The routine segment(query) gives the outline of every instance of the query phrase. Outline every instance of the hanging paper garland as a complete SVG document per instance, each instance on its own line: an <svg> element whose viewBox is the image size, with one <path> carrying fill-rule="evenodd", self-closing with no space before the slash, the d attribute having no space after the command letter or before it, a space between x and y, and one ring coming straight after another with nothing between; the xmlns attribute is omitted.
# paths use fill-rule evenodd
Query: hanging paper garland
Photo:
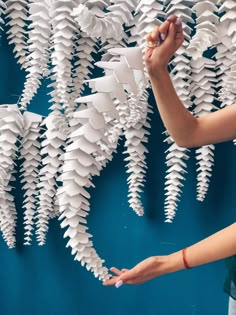
<svg viewBox="0 0 236 315"><path fill-rule="evenodd" d="M25 245L31 245L34 228L40 246L45 243L50 218L58 216L65 231L64 237L69 237L67 247L71 247L73 256L102 280L109 278L108 271L93 246L86 219L90 209L88 188L93 186L93 176L99 175L115 153L121 136L125 137L125 156L128 178L128 201L132 209L139 215L143 215L144 209L141 199L141 194L145 183L147 143L149 134L151 109L148 103L148 89L150 85L142 56L144 48L145 37L156 25L160 25L168 15L175 14L182 18L185 41L170 63L170 74L175 88L185 107L189 109L194 104L193 114L199 117L217 109L213 104L217 96L222 106L234 104L236 89L236 32L235 23L236 1L228 0L222 2L213 0L204 1L182 0L165 1L145 0L84 1L76 0L7 0L6 2L0 1L0 25L6 24L9 43L14 45L15 57L27 74L19 106L21 110L15 105L1 105L0 110L0 141L1 145L0 156L1 163L0 172L0 226L3 236L9 247L15 247L15 229L17 217L11 183L14 178L14 161L18 156L18 150L22 161L21 172L24 194L24 205ZM188 149L179 147L170 136L165 140L169 145L166 158L167 172L165 186L165 206L166 222L173 222L180 198L187 168ZM213 158L214 146L210 145L197 149L197 198L202 201L207 193L214 162ZM45 118L26 111L45 76L50 78L51 113ZM102 61L95 64L104 70L105 76L97 79L91 78L95 55L98 51L103 52ZM203 52L214 45L217 53L211 59L202 57ZM86 82L94 94L80 97ZM22 146L16 147L20 140ZM196 25L196 34L192 31Z"/></svg>

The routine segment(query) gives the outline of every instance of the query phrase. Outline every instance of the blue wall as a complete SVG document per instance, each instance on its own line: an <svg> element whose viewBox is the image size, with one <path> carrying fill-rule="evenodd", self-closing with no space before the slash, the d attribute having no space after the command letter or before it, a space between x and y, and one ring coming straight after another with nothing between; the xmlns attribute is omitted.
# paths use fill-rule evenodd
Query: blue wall
<svg viewBox="0 0 236 315"><path fill-rule="evenodd" d="M35 244L30 247L22 247L22 220L21 197L18 190L16 199L19 215L17 234L18 243L16 249L9 250L1 239L0 244L1 267L0 272L0 315L7 315L81 315L128 315L132 314L143 315L166 315L179 314L220 315L227 314L227 296L223 291L223 284L226 271L223 261L203 266L195 269L164 276L139 286L124 286L118 290L113 287L105 287L78 263L74 262L69 250L65 248L66 242L57 220L51 221L46 245L40 248ZM163 142L163 126L156 109L152 121L152 131L149 147L147 183L144 194L145 216L140 218L128 207L126 176L122 153L122 142L119 148L119 152L104 171L101 176L95 179L96 188L92 192L92 209L88 221L97 251L106 261L109 267L113 266L129 268L148 256L165 254L178 250L203 238L232 223L235 217L235 203L234 190L236 170L235 149L232 142L217 145L214 171L208 196L203 204L195 200L196 170L193 150L189 166L186 183L177 215L173 224L164 223L163 208L163 199L165 168L165 151L167 147ZM0 104L9 103L16 103L23 87L24 75L12 57L12 50L3 38L0 53ZM45 81L29 110L45 115L48 107Z"/></svg>

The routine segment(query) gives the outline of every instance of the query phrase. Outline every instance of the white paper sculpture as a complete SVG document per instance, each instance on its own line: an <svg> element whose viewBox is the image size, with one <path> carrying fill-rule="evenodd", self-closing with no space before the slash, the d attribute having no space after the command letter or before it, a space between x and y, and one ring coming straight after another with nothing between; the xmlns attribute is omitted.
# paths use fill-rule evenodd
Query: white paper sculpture
<svg viewBox="0 0 236 315"><path fill-rule="evenodd" d="M126 139L125 145L127 148L125 152L129 156L124 160L128 161L127 166L129 193L128 195L131 208L139 215L143 215L144 211L142 206L140 194L145 181L146 167L146 162L145 162L147 150L142 143L147 141L147 136L149 133L146 128L150 127L148 120L148 114L150 111L147 101L148 95L146 92L147 84L144 74L144 69L142 59L141 47L139 48L119 48L110 50L111 53L119 54L123 55L121 63L113 62L103 63L97 63L101 66L103 66L108 70L113 70L113 74L120 84L133 96L129 97L125 103L121 103L116 107L119 112L121 129L124 130L124 135ZM136 53L136 58L132 58Z"/></svg>
<svg viewBox="0 0 236 315"><path fill-rule="evenodd" d="M220 19L221 30L224 32L222 37L226 38L230 38L228 50L226 54L232 61L230 68L227 72L224 85L221 91L221 97L226 98L232 99L231 98L235 97L236 91L236 76L235 78L236 70L236 23L235 19L236 15L236 5L235 1L229 0L223 2L219 10L219 13L223 14ZM222 43L225 44L225 41ZM220 40L219 43L220 45Z"/></svg>
<svg viewBox="0 0 236 315"><path fill-rule="evenodd" d="M69 119L73 110L75 106L74 100L71 97L72 77L71 73L73 68L72 63L74 48L74 42L76 34L76 25L71 15L76 4L73 0L58 0L52 2L52 30L53 34L52 41L52 47L53 51L51 57L53 67L52 72L52 86L54 90L51 95L54 99L58 103L62 105L66 115Z"/></svg>
<svg viewBox="0 0 236 315"><path fill-rule="evenodd" d="M210 112L219 109L212 104L215 100L215 95L216 93L215 86L218 81L215 72L216 64L213 60L201 56L198 59L192 60L191 65L192 69L192 73L191 77L192 81L192 87L191 91L193 99L193 102L195 105L193 112L196 117L202 117L210 113ZM214 163L214 145L206 145L196 150L196 156L198 168L197 169L197 200L202 201L204 200L208 191L209 184L210 178L212 174L212 170Z"/></svg>
<svg viewBox="0 0 236 315"><path fill-rule="evenodd" d="M76 21L79 25L81 29L84 33L89 34L93 38L101 38L103 41L110 38L114 38L115 40L120 41L123 37L123 29L122 22L115 16L108 16L113 14L112 13L108 14L103 13L103 11L100 11L101 13L99 17L97 16L97 12L92 13L92 10L89 10L87 6L81 4L74 10L73 15Z"/></svg>
<svg viewBox="0 0 236 315"><path fill-rule="evenodd" d="M0 228L9 247L15 247L15 232L16 212L11 189L11 182L14 178L14 160L19 149L23 162L21 170L24 193L24 203L25 244L30 245L33 229L36 224L37 241L41 246L45 243L49 220L59 215L62 228L66 228L64 236L69 238L67 246L72 248L72 255L102 280L108 279L108 271L93 246L86 219L90 206L88 188L93 186L93 176L98 175L112 158L117 148L120 137L124 136L128 179L128 200L132 209L140 216L144 213L141 196L145 182L147 143L149 133L151 108L148 102L148 89L150 85L143 61L144 42L147 34L164 21L167 16L175 14L183 20L184 43L171 61L169 69L175 89L185 107L189 109L194 105L193 114L200 117L216 109L213 104L216 98L220 101L221 107L235 103L236 87L236 3L232 0L219 1L215 0L196 1L192 0L127 0L29 0L0 0L0 25L7 21L9 43L14 45L14 53L20 64L26 71L26 80L19 104L21 113L17 106L7 105L0 107ZM188 150L177 146L169 135L165 141L169 144L166 157L167 171L165 186L165 208L166 222L173 222L176 212L187 170ZM197 199L202 201L206 195L214 162L213 156L214 146L210 145L197 149ZM25 111L45 77L50 77L50 113L41 123L42 117ZM98 52L103 56L96 66L101 67L106 75L100 78L91 78L95 57ZM213 46L217 52L210 60L202 56L205 50ZM86 82L94 94L82 97ZM22 146L18 149L18 140L22 135Z"/></svg>
<svg viewBox="0 0 236 315"><path fill-rule="evenodd" d="M49 12L52 12L47 4L47 0L34 0L29 3L30 24L30 28L28 32L28 39L27 46L29 53L24 64L27 72L26 79L24 86L23 94L21 98L20 104L22 109L26 109L26 107L30 102L37 91L41 83L41 80L47 70L49 61L49 44L51 33L50 21L50 17Z"/></svg>
<svg viewBox="0 0 236 315"><path fill-rule="evenodd" d="M74 64L74 68L72 72L72 85L71 100L75 100L78 96L82 94L84 90L84 81L90 78L95 61L93 56L97 52L96 41L87 36L82 32L77 34L77 38L75 41L75 48L74 57L75 61ZM75 102L73 106L76 106Z"/></svg>
<svg viewBox="0 0 236 315"><path fill-rule="evenodd" d="M140 99L138 103L134 98L134 103L129 99L129 106L134 105L134 114L136 113L137 122L131 124L126 127L124 131L124 135L126 139L125 145L127 148L125 152L129 156L124 159L127 161L127 172L129 176L127 180L129 188L129 195L128 193L130 207L140 216L144 214L144 209L142 204L141 199L140 193L142 193L144 185L147 165L146 164L146 154L148 151L144 144L149 141L147 137L149 134L147 128L150 128L150 124L148 122L148 113L150 112L147 101L148 95L146 95L146 98ZM130 117L132 117L132 111L130 111Z"/></svg>
<svg viewBox="0 0 236 315"><path fill-rule="evenodd" d="M6 25L9 26L9 30L7 31L9 43L14 45L14 50L15 56L18 60L18 62L23 69L27 65L25 65L27 53L27 36L25 35L27 27L28 9L28 0L7 0L6 3L7 8L5 13L7 14L6 18L9 20Z"/></svg>
<svg viewBox="0 0 236 315"><path fill-rule="evenodd" d="M112 5L109 5L109 1L95 1L91 0L86 2L86 6L81 4L74 10L73 15L81 30L91 38L96 40L100 39L102 44L103 44L101 49L104 53L102 59L106 61L110 60L112 56L109 55L108 50L115 47L126 47L127 43L128 37L124 30L124 26L129 27L135 24L134 17L132 13L137 6L139 0L131 0L127 1L119 0L112 1Z"/></svg>
<svg viewBox="0 0 236 315"><path fill-rule="evenodd" d="M23 183L24 197L23 203L24 213L24 227L25 231L24 244L27 245L31 245L32 237L33 232L36 218L37 200L37 193L36 189L39 182L39 168L41 164L41 160L40 149L41 145L39 141L40 135L40 125L42 121L42 116L29 112L24 112L23 117L23 131L21 147L20 152L20 156L23 160L21 167L21 183Z"/></svg>
<svg viewBox="0 0 236 315"><path fill-rule="evenodd" d="M103 113L110 114L112 118L117 116L111 97L108 94L101 93L77 99L78 102L84 102L88 103L88 107L80 110L74 113L74 119L71 120L71 126L76 129L69 137L70 140L65 153L64 158L63 173L61 177L64 186L58 189L59 210L61 214L60 219L63 220L61 224L62 228L67 227L64 237L70 237L70 241L66 244L72 248L72 255L76 255L75 259L80 261L82 265L86 265L87 269L92 271L99 279L104 280L108 278L108 270L102 266L103 262L97 254L90 239L91 235L86 232L86 217L90 208L88 199L91 197L85 188L92 186L91 178L95 175L99 175L100 167L94 156L99 150L98 141L104 137L105 129L105 121Z"/></svg>
<svg viewBox="0 0 236 315"><path fill-rule="evenodd" d="M166 15L164 11L164 1L158 0L150 0L148 1L144 0L140 0L135 10L136 13L135 18L135 23L131 30L131 37L129 38L129 42L132 43L137 43L138 46L144 46L147 34L152 31L155 26L161 24Z"/></svg>
<svg viewBox="0 0 236 315"><path fill-rule="evenodd" d="M107 269L102 266L103 261L99 257L96 252L90 239L91 235L86 232L87 228L85 219L90 209L90 205L89 200L90 196L86 189L92 185L92 176L99 175L102 168L111 157L111 153L114 149L122 130L126 137L127 153L129 154L128 163L128 167L130 190L130 203L136 212L141 215L143 211L140 201L139 194L143 185L145 169L145 154L146 150L141 142L146 140L147 130L143 129L142 121L146 119L147 113L144 102L139 104L136 112L143 115L137 117L135 122L130 114L129 107L122 108L122 105L128 102L125 90L133 94L134 99L139 95L138 83L144 82L142 58L137 58L136 62L132 60L133 69L128 61L132 55L132 51L140 54L141 48L130 48L114 50L110 53L122 54L124 56L120 62L99 62L98 65L106 69L106 73L109 78L108 85L103 84L108 79L105 77L88 81L93 90L98 90L98 93L76 99L76 101L85 105L80 106L78 111L74 113L74 117L71 121L72 132L69 137L69 141L64 157L63 172L61 176L63 186L58 189L59 210L61 214L60 218L62 220L61 227L68 227L64 236L70 238L67 246L72 247L72 254L76 255L74 259L78 260L102 280L108 277ZM120 124L123 128L115 128L115 123ZM127 126L123 123L128 121L128 117L132 118ZM142 88L139 92L143 93ZM114 131L113 136L111 131Z"/></svg>
<svg viewBox="0 0 236 315"><path fill-rule="evenodd" d="M170 65L171 69L170 74L175 88L179 97L186 108L189 108L192 104L190 100L191 69L189 59L187 55L187 49L191 37L192 29L187 23L195 24L192 18L193 11L192 8L194 1L188 0L190 1L173 0L175 1L168 1L167 6L165 9L168 16L172 14L175 14L181 18L183 22L184 42L180 49L176 53ZM186 164L184 161L189 158L187 149L181 148L176 145L171 137L168 137L165 141L171 145L167 152L169 152L166 157L166 163L170 168L167 169L167 173L165 185L166 194L165 205L165 210L166 222L173 222L179 199L182 190L182 186L181 182L184 178L184 174L186 173Z"/></svg>
<svg viewBox="0 0 236 315"><path fill-rule="evenodd" d="M208 48L213 46L216 42L218 36L217 27L219 23L218 8L216 4L217 0L200 1L198 0L194 6L192 7L195 12L197 17L196 22L197 23L196 28L196 33L191 40L188 48L188 52L193 59L197 59L202 57L202 55Z"/></svg>
<svg viewBox="0 0 236 315"><path fill-rule="evenodd" d="M166 152L168 152L166 159L166 164L169 168L167 170L167 175L164 177L166 178L165 187L166 192L165 193L166 198L165 199L165 214L166 218L165 222L172 223L176 213L177 205L180 200L183 185L182 181L185 180L184 174L188 171L186 171L187 166L184 160L188 160L189 158L187 149L178 147L172 140L171 145Z"/></svg>
<svg viewBox="0 0 236 315"><path fill-rule="evenodd" d="M14 198L11 194L12 188L9 182L15 178L11 175L14 173L15 162L14 161L17 157L18 150L17 145L19 145L19 138L22 134L23 122L23 118L17 106L15 105L0 105L0 229L7 244L9 248L13 248L16 242L15 235L15 231L17 215L14 202Z"/></svg>
<svg viewBox="0 0 236 315"><path fill-rule="evenodd" d="M4 1L0 0L0 32L3 30L2 25L5 23L3 17L4 14L6 9L6 5Z"/></svg>
<svg viewBox="0 0 236 315"><path fill-rule="evenodd" d="M65 143L68 133L68 126L63 115L59 112L53 111L44 119L43 124L46 130L42 137L42 148L40 152L42 160L42 166L39 172L39 181L37 185L38 191L38 195L37 197L38 201L37 214L36 216L37 220L36 224L37 228L36 234L39 245L45 245L46 235L48 228L49 219L56 217L58 215L56 203L56 194L58 186L58 178L61 172L62 162L63 164L62 156L64 152Z"/></svg>
<svg viewBox="0 0 236 315"><path fill-rule="evenodd" d="M235 94L233 89L229 89L227 84L231 67L233 64L234 59L233 57L234 49L233 49L231 37L227 35L228 22L221 22L218 27L218 31L219 37L217 44L216 61L217 69L218 67L217 76L219 77L217 86L219 89L219 93L218 91L219 97L218 99L221 103L221 107L233 104L235 99Z"/></svg>

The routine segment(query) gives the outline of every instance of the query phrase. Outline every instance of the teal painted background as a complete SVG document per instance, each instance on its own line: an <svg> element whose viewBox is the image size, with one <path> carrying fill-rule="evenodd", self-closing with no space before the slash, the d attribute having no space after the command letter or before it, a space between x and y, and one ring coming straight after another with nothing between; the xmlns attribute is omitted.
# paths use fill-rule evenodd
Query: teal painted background
<svg viewBox="0 0 236 315"><path fill-rule="evenodd" d="M119 289L104 286L74 260L69 250L65 248L66 242L57 220L51 221L46 246L38 247L35 242L31 247L22 246L22 223L21 194L17 189L16 200L19 216L17 231L17 249L8 250L4 242L0 239L0 315L91 315L95 314L100 315L170 315L174 314L189 315L220 315L227 314L228 297L222 290L226 271L223 261L218 262L190 270L164 276L139 286L125 286ZM119 152L104 171L101 176L95 179L96 189L92 189L92 209L88 221L97 251L106 261L108 267L114 266L129 268L148 256L165 254L178 250L199 240L234 222L236 213L235 182L236 171L235 148L232 142L216 145L215 166L208 196L204 203L197 202L195 198L195 169L194 150L191 150L192 157L188 164L188 173L179 209L173 224L164 223L163 204L165 165L165 156L164 152L167 148L162 133L164 128L154 104L154 111L149 148L147 181L143 199L146 211L145 216L140 218L128 207L126 176L122 153L122 142L119 147ZM0 104L16 103L23 87L24 74L19 68L12 56L12 49L3 37L0 50ZM45 81L29 110L43 115L47 115L48 101Z"/></svg>

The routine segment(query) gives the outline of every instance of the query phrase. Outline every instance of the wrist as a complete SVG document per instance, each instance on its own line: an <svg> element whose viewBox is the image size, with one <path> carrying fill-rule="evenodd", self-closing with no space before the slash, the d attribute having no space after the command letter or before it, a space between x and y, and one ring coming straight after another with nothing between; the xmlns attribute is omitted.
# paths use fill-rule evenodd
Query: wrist
<svg viewBox="0 0 236 315"><path fill-rule="evenodd" d="M154 81L159 81L163 76L165 74L169 75L168 69L167 66L161 65L163 66L159 66L155 68L155 70L149 72L149 76L151 83L152 81L156 82Z"/></svg>
<svg viewBox="0 0 236 315"><path fill-rule="evenodd" d="M156 276L158 276L174 272L184 269L185 269L185 266L183 260L182 251L178 251L180 252L176 252L169 255L159 256L154 257L156 261L157 270L156 274L157 272Z"/></svg>
<svg viewBox="0 0 236 315"><path fill-rule="evenodd" d="M167 269L167 273L170 273L178 271L185 269L185 264L184 264L182 251L180 251L170 254L167 256L168 260Z"/></svg>

